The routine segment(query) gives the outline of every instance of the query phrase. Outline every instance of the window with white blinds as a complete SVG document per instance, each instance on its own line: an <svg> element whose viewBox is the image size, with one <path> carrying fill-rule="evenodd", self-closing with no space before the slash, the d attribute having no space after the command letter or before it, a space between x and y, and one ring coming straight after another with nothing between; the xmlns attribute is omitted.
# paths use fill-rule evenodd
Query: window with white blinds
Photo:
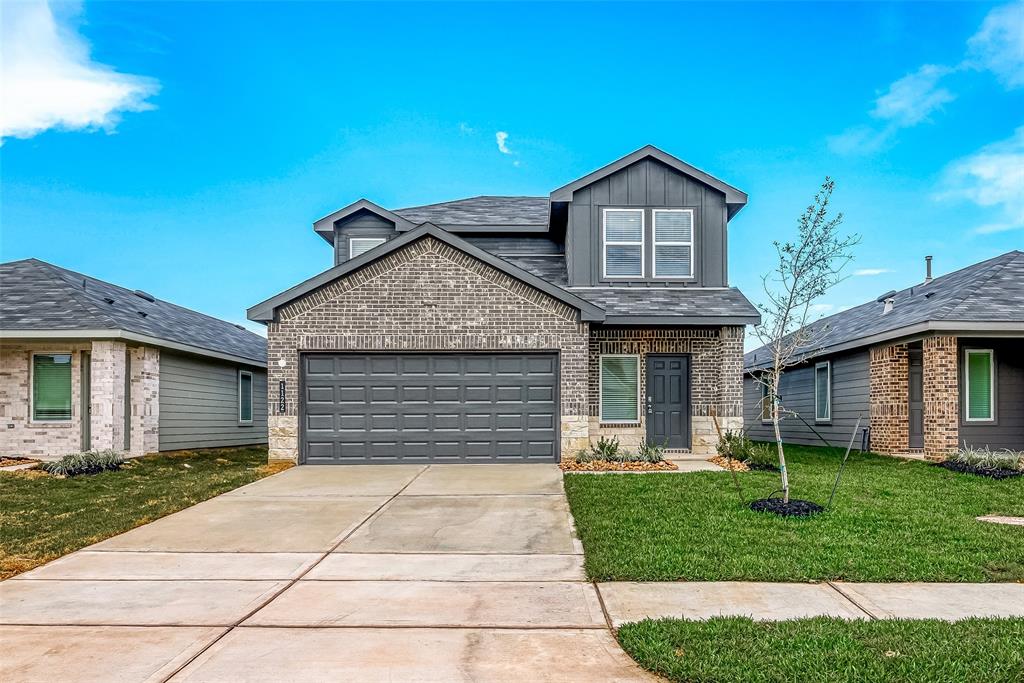
<svg viewBox="0 0 1024 683"><path fill-rule="evenodd" d="M605 422L637 422L639 418L639 355L601 355L600 360L600 421Z"/></svg>
<svg viewBox="0 0 1024 683"><path fill-rule="evenodd" d="M385 238L350 238L349 243L350 259L354 258L385 242Z"/></svg>
<svg viewBox="0 0 1024 683"><path fill-rule="evenodd" d="M639 209L603 209L603 270L605 278L642 278L644 273L644 211Z"/></svg>
<svg viewBox="0 0 1024 683"><path fill-rule="evenodd" d="M653 212L654 251L653 256L655 278L688 278L693 276L693 222L694 215L692 210L657 209Z"/></svg>

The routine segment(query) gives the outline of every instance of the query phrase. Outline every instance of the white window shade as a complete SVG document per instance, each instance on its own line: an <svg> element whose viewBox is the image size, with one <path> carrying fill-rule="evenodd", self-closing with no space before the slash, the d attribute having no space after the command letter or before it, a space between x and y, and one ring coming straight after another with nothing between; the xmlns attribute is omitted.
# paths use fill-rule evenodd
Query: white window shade
<svg viewBox="0 0 1024 683"><path fill-rule="evenodd" d="M644 210L624 209L604 209L603 214L603 248L604 276L608 278L643 278Z"/></svg>
<svg viewBox="0 0 1024 683"><path fill-rule="evenodd" d="M349 259L354 258L385 242L385 238L349 238Z"/></svg>
<svg viewBox="0 0 1024 683"><path fill-rule="evenodd" d="M653 210L654 234L654 276L666 278L688 278L693 276L693 230L694 216L692 210Z"/></svg>
<svg viewBox="0 0 1024 683"><path fill-rule="evenodd" d="M639 420L639 356L607 355L600 358L600 418L602 422L635 422Z"/></svg>

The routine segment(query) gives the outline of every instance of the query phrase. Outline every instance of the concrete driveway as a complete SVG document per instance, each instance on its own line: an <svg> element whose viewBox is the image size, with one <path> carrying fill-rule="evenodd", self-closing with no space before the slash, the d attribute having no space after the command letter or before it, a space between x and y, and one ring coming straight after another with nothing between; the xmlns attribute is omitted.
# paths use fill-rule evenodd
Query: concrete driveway
<svg viewBox="0 0 1024 683"><path fill-rule="evenodd" d="M612 638L597 592L583 577L581 547L575 538L559 469L555 465L301 466L252 484L108 540L0 584L0 681L254 681L649 680Z"/></svg>

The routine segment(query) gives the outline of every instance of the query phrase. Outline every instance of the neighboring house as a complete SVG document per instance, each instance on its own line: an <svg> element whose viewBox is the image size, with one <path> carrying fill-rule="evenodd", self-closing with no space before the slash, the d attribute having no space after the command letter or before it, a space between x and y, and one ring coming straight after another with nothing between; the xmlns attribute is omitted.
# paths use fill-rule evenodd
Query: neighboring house
<svg viewBox="0 0 1024 683"><path fill-rule="evenodd" d="M0 455L54 458L73 452L109 449L135 455L157 451L266 443L266 341L261 337L237 325L156 299L143 291L125 289L33 258L0 265Z"/></svg>
<svg viewBox="0 0 1024 683"><path fill-rule="evenodd" d="M784 406L804 418L786 417L782 427L783 439L794 443L822 444L815 431L834 445L847 445L859 415L862 429L870 427L870 450L891 454L919 454L934 460L947 456L960 445L1024 450L1024 252L1013 251L932 280L930 256L924 282L898 292L889 292L872 301L813 323L814 346L803 350L803 363L785 371L779 390ZM766 389L753 377L771 363L764 346L745 355L745 421L752 439L774 439L765 399Z"/></svg>
<svg viewBox="0 0 1024 683"><path fill-rule="evenodd" d="M271 396L270 458L322 464L405 462L551 462L569 458L600 437L618 437L624 446L635 449L643 438L679 451L711 452L716 441L711 415L719 415L723 428L742 425L742 355L744 326L758 321L756 309L728 282L727 225L748 199L743 192L649 145L542 197L479 197L391 211L363 199L315 222L314 230L333 246L334 267L248 310L249 319L267 323Z"/></svg>

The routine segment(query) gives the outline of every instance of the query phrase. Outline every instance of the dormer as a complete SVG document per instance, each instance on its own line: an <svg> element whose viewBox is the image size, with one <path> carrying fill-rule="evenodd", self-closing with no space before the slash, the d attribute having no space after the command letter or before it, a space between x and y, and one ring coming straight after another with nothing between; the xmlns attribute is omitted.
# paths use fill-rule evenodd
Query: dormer
<svg viewBox="0 0 1024 683"><path fill-rule="evenodd" d="M400 233L415 227L413 223L365 199L362 199L319 220L314 223L314 230L334 247L334 265L339 265L386 242Z"/></svg>
<svg viewBox="0 0 1024 683"><path fill-rule="evenodd" d="M677 286L728 287L727 240L727 223L747 202L745 193L652 146L647 146L551 193L551 207L568 205L565 243L569 286Z"/></svg>

